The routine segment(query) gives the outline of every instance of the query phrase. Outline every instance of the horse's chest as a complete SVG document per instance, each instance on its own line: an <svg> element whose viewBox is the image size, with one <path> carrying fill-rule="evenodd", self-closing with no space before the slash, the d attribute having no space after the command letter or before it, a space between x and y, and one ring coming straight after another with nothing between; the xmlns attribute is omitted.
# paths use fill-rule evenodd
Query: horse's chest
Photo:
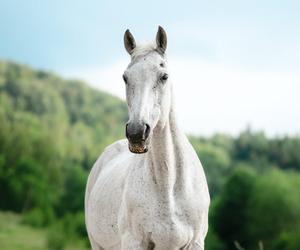
<svg viewBox="0 0 300 250"><path fill-rule="evenodd" d="M147 186L141 187L139 191L129 203L130 217L134 231L139 233L142 235L146 235L156 244L165 244L161 249L172 249L172 246L183 246L192 240L199 229L199 225L201 214L200 207L196 205L193 199L188 199L188 197L180 196L181 195L175 197L164 193L152 192L148 192L145 190Z"/></svg>
<svg viewBox="0 0 300 250"><path fill-rule="evenodd" d="M132 230L140 235L146 236L149 240L156 244L160 242L164 242L164 244L168 244L183 245L190 237L189 231L191 231L190 226L183 222L175 213L164 207L165 204L161 204L160 206L156 207L139 205L133 209L131 215L129 219L131 222ZM170 249L169 247L162 249ZM160 210L157 209L160 208Z"/></svg>

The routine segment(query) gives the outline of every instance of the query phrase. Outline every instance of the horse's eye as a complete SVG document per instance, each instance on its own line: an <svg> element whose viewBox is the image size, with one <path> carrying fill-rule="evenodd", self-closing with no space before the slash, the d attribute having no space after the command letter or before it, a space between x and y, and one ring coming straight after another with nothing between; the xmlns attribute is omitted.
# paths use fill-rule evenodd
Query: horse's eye
<svg viewBox="0 0 300 250"><path fill-rule="evenodd" d="M128 78L124 73L123 76L122 76L125 83L126 84L127 84Z"/></svg>
<svg viewBox="0 0 300 250"><path fill-rule="evenodd" d="M166 73L161 76L161 81L166 81L168 78L168 73L167 75Z"/></svg>

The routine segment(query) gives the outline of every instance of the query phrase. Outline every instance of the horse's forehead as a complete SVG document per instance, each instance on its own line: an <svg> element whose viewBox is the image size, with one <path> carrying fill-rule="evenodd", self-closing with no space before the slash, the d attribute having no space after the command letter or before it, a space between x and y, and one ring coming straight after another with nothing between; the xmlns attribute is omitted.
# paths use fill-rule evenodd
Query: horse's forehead
<svg viewBox="0 0 300 250"><path fill-rule="evenodd" d="M163 61L162 57L153 52L151 52L145 55L138 56L133 59L129 65L127 69L132 69L136 70L143 69L155 70L159 68L159 66Z"/></svg>

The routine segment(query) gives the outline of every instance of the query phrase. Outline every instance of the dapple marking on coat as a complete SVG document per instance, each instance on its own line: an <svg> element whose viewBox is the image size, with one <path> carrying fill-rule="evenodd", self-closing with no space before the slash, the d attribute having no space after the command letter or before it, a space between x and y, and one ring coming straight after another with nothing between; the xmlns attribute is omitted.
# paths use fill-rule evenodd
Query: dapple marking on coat
<svg viewBox="0 0 300 250"><path fill-rule="evenodd" d="M184 134L179 129L176 122L173 105L172 85L168 73L166 57L167 37L163 28L159 27L154 44L146 45L137 45L129 29L125 33L124 38L125 48L132 58L123 76L126 87L126 97L129 113L129 120L125 127L127 140L120 140L109 146L98 159L92 169L87 182L85 201L85 218L89 238L93 250L146 250L150 249L161 250L189 250L204 249L204 241L208 228L208 212L210 200L206 179L202 166L194 150Z"/></svg>

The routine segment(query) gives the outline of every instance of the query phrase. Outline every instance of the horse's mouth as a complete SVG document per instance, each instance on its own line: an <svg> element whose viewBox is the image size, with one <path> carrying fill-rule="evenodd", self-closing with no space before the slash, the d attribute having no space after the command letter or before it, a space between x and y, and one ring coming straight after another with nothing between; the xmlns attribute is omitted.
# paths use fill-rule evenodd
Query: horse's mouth
<svg viewBox="0 0 300 250"><path fill-rule="evenodd" d="M128 142L128 144L130 152L137 154L142 154L147 152L148 150L148 148L145 142L146 141L141 141L143 142L135 143Z"/></svg>

